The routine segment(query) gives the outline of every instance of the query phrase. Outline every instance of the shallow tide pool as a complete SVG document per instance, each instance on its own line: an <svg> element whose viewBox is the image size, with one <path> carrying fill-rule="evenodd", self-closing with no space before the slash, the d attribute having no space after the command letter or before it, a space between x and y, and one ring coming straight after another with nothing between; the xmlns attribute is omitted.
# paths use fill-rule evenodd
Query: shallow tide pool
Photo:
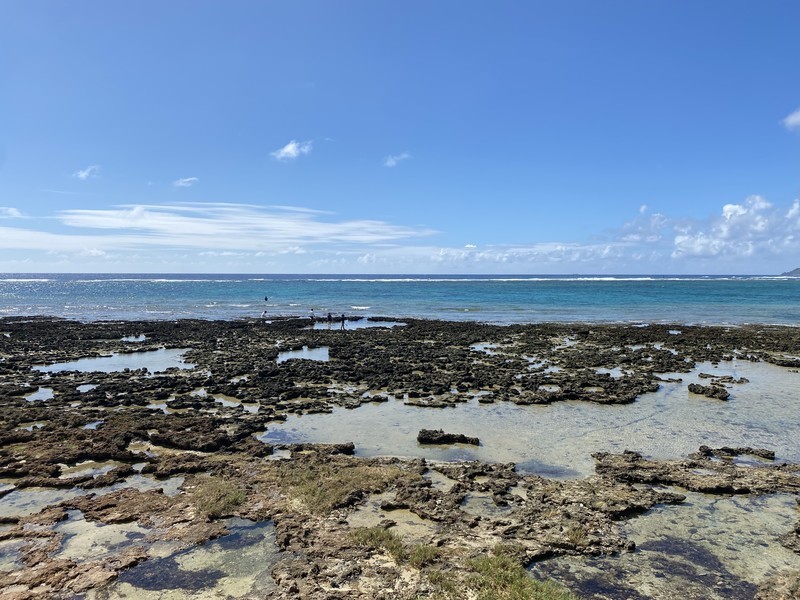
<svg viewBox="0 0 800 600"><path fill-rule="evenodd" d="M93 358L86 358L67 362L36 366L33 370L49 373L67 371L92 372L103 372L107 373L124 371L125 369L136 370L144 368L151 372L163 372L170 368L190 369L195 366L182 360L187 349L170 349L162 348L156 350L127 353L115 353L111 355Z"/></svg>
<svg viewBox="0 0 800 600"><path fill-rule="evenodd" d="M209 542L171 553L168 548L160 549L161 554L121 573L117 580L106 588L90 591L86 596L87 600L113 600L127 598L150 600L194 600L218 598L234 599L243 598L266 598L274 588L271 570L279 556L275 540L274 525L270 522L255 522L244 519L234 518L225 521L230 534Z"/></svg>
<svg viewBox="0 0 800 600"><path fill-rule="evenodd" d="M792 528L798 517L795 499L790 493L758 497L738 496L714 496L674 489L688 497L682 505L657 507L642 516L625 521L620 526L637 545L635 552L612 557L563 557L536 563L530 571L538 577L551 577L565 584L582 597L615 600L619 598L669 600L681 597L720 600L752 600L759 583L767 577L783 570L800 568L800 557L774 541Z"/></svg>
<svg viewBox="0 0 800 600"><path fill-rule="evenodd" d="M681 459L701 446L750 446L774 449L777 459L800 463L800 418L800 399L792 392L800 383L800 374L768 364L733 360L716 367L704 363L691 373L673 376L683 378L683 382L663 382L658 391L640 396L635 403L626 405L606 405L575 401L558 402L548 405L519 406L509 402L482 404L474 399L451 408L424 408L408 406L393 397L387 402L366 404L356 409L335 408L331 414L291 415L284 422L272 424L260 438L267 442L283 443L304 442L331 443L355 442L357 456L387 455L426 458L436 460L479 460L491 462L516 462L521 471L553 477L578 477L593 474L592 452L634 450L656 459ZM708 383L699 377L700 372L749 378L750 383L733 385L729 401L713 400L687 392L688 383ZM482 445L423 446L416 442L417 433L424 428L479 437Z"/></svg>

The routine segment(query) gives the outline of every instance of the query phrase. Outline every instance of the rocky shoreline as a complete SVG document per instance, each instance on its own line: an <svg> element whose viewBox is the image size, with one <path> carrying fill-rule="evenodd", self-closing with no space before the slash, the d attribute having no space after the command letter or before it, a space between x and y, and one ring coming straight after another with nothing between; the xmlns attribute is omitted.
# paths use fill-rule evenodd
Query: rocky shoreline
<svg viewBox="0 0 800 600"><path fill-rule="evenodd" d="M519 473L515 465L356 456L357 444L266 444L255 437L290 415L318 413L394 398L426 411L477 400L482 403L546 404L565 400L624 405L659 388L667 374L689 373L699 362L761 361L789 369L800 369L800 328L769 326L718 327L549 324L511 326L408 320L400 327L380 327L387 319L374 319L374 327L346 331L310 328L308 319L221 321L77 322L43 318L0 318L0 504L31 490L64 490L69 497L31 509L0 512L0 544L16 557L8 569L0 569L0 598L103 597L104 587L126 572L155 559L152 547L167 543L175 551L227 536L229 517L273 523L277 553L267 596L275 598L477 598L490 583L490 569L521 567L555 556L614 555L636 551L619 524L658 505L682 503L684 489L718 495L800 494L800 466L776 461L769 448L712 448L698 443L697 452L681 460L653 461L633 452L595 454L596 474L584 479L556 480ZM142 535L98 557L63 557L63 525L78 516L98 526L136 524ZM111 371L41 370L40 366L111 355L136 355L165 348L185 350L186 368ZM800 572L773 573L750 598L790 598L800 590ZM748 382L707 375L709 383L694 390L716 403L727 398L728 390ZM279 360L282 351L327 347L328 360ZM430 443L481 443L458 432L430 432L423 441ZM128 485L136 477L178 483L174 494ZM398 515L409 515L419 522L422 534L405 540ZM783 546L800 555L800 521L780 539ZM358 521L367 506L377 518ZM100 470L80 469L88 461L104 467ZM756 456L758 465L739 461L742 456ZM612 369L624 369L623 376L611 377Z"/></svg>

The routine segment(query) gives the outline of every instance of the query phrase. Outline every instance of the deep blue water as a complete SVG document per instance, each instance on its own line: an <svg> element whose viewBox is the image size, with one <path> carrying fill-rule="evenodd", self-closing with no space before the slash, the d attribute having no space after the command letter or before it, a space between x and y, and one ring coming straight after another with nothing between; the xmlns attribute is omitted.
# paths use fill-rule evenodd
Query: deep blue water
<svg viewBox="0 0 800 600"><path fill-rule="evenodd" d="M775 277L665 276L440 276L194 275L0 274L0 316L45 315L85 320L174 319L178 318L233 319L259 316L265 308L269 316L307 315L312 308L319 317L331 312L335 315L413 317L509 323L568 321L645 323L650 322L713 324L767 323L800 325L800 278Z"/></svg>

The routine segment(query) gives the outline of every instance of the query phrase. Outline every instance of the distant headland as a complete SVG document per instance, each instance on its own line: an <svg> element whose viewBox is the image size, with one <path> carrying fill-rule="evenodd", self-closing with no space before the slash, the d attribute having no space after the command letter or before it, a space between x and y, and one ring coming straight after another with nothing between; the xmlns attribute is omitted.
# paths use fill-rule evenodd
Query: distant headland
<svg viewBox="0 0 800 600"><path fill-rule="evenodd" d="M783 273L782 272L782 276L787 276L800 277L800 268L796 268L791 271Z"/></svg>

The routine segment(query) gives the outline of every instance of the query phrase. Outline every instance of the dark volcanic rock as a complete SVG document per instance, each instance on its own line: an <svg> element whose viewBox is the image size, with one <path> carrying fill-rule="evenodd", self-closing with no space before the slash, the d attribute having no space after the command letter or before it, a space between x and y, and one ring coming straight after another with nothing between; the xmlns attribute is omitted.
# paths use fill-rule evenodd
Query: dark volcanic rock
<svg viewBox="0 0 800 600"><path fill-rule="evenodd" d="M446 433L442 430L433 430L423 429L418 433L417 442L424 444L448 444L461 443L475 445L480 445L480 440L476 437L470 437L463 434L458 434Z"/></svg>
<svg viewBox="0 0 800 600"><path fill-rule="evenodd" d="M688 391L692 393L705 396L710 398L722 400L727 400L729 396L729 392L724 387L717 385L704 386L699 384L689 384Z"/></svg>

